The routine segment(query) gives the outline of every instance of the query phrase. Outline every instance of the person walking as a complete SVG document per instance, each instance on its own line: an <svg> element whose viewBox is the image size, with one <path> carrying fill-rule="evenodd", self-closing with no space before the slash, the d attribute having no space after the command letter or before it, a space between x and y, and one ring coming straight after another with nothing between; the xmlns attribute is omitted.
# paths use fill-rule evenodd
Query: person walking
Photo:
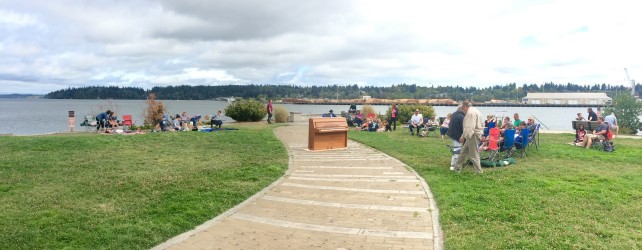
<svg viewBox="0 0 642 250"><path fill-rule="evenodd" d="M460 154L462 144L458 141L463 133L463 122L465 114L462 109L461 104L454 113L452 113L446 134L452 141L452 147L453 153L451 159L450 170L454 170L455 164Z"/></svg>
<svg viewBox="0 0 642 250"><path fill-rule="evenodd" d="M464 101L462 104L462 110L465 114L463 121L463 133L459 140L463 145L460 156L468 156L473 163L475 173L484 173L481 168L479 151L477 147L479 144L483 130L483 120L481 112L473 106L470 102ZM459 157L456 162L454 171L460 172L463 164L467 157Z"/></svg>
<svg viewBox="0 0 642 250"><path fill-rule="evenodd" d="M273 109L272 102L271 98L269 101L268 99L267 107L266 107L268 115L267 121L269 125L270 123L271 125L271 120L273 113Z"/></svg>
<svg viewBox="0 0 642 250"><path fill-rule="evenodd" d="M393 103L391 109L391 113L390 118L388 122L389 126L393 127L392 128L392 131L396 131L397 112L397 108L395 103Z"/></svg>

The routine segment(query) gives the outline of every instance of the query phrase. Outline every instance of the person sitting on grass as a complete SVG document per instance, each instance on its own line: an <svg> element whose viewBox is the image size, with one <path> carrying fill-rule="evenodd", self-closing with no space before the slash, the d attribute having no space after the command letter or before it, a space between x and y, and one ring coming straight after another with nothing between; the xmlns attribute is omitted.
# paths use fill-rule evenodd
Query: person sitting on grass
<svg viewBox="0 0 642 250"><path fill-rule="evenodd" d="M178 113L172 121L172 127L174 131L181 131L181 119Z"/></svg>
<svg viewBox="0 0 642 250"><path fill-rule="evenodd" d="M363 123L363 116L359 110L357 110L355 115L354 116L354 123L355 123L357 127L361 127Z"/></svg>
<svg viewBox="0 0 642 250"><path fill-rule="evenodd" d="M202 123L201 120L200 122L201 117L200 113L199 115L196 115L191 118L190 119L190 123L192 126L191 130L194 131L198 131L198 126L203 124Z"/></svg>
<svg viewBox="0 0 642 250"><path fill-rule="evenodd" d="M211 128L214 128L212 127L217 126L218 129L221 129L223 123L222 120L222 111L220 110L218 110L216 114L212 116L211 121Z"/></svg>
<svg viewBox="0 0 642 250"><path fill-rule="evenodd" d="M369 133L370 132L377 132L377 131L379 128L378 117L377 120L372 120L369 118L367 119L371 121L370 122L367 129Z"/></svg>
<svg viewBox="0 0 642 250"><path fill-rule="evenodd" d="M409 129L411 133L411 135L415 135L415 130L418 137L420 136L420 128L422 127L423 123L423 117L421 113L420 115L420 110L416 108L415 112L411 118L409 126Z"/></svg>
<svg viewBox="0 0 642 250"><path fill-rule="evenodd" d="M604 118L602 117L598 117L597 120L598 125L591 135L587 133L584 137L583 142L579 145L588 149L590 148L593 142L593 138L601 141L604 140L608 132L608 125L604 122Z"/></svg>
<svg viewBox="0 0 642 250"><path fill-rule="evenodd" d="M575 139L574 143L577 145L578 143L582 143L586 134L586 131L584 127L584 124L579 124L578 127L577 131L576 129Z"/></svg>
<svg viewBox="0 0 642 250"><path fill-rule="evenodd" d="M359 128L360 131L366 131L372 126L370 125L372 122L371 118L367 118L365 122L361 124L361 126Z"/></svg>
<svg viewBox="0 0 642 250"><path fill-rule="evenodd" d="M386 132L386 126L390 127L389 126L386 119L382 120L381 118L376 118L376 120L375 120L378 126L376 132Z"/></svg>

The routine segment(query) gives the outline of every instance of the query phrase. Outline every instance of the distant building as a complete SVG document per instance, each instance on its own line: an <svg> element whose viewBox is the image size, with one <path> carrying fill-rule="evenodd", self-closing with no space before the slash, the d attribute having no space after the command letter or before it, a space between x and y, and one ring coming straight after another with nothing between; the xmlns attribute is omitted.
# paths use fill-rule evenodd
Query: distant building
<svg viewBox="0 0 642 250"><path fill-rule="evenodd" d="M612 99L605 94L607 93L576 93L578 92L570 93L549 93L535 92L533 93L528 93L526 97L522 98L522 102L526 104L557 104L564 105L562 104L581 105L607 105L611 103Z"/></svg>
<svg viewBox="0 0 642 250"><path fill-rule="evenodd" d="M371 99L371 96L362 96L362 100L368 101L367 100Z"/></svg>

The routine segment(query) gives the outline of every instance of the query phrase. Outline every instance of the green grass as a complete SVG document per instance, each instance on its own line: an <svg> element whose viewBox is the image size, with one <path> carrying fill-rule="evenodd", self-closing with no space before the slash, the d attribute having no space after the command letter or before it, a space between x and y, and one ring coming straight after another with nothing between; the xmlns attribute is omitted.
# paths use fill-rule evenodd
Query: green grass
<svg viewBox="0 0 642 250"><path fill-rule="evenodd" d="M616 151L612 153L590 150L568 145L574 138L571 134L542 134L540 150L530 150L527 158L517 160L517 164L501 168L485 168L482 175L474 175L470 164L459 175L449 170L450 153L444 145L450 143L448 139L441 140L435 137L419 138L400 133L371 133L350 131L350 138L375 148L399 159L417 171L429 183L440 210L440 220L445 237L446 249L633 249L642 249L642 159L642 140L615 138Z"/></svg>
<svg viewBox="0 0 642 250"><path fill-rule="evenodd" d="M150 133L143 135L109 135L85 134L19 137L0 137L0 249L50 249L54 248L117 249L142 249L151 247L201 224L241 202L282 176L287 168L287 152L271 131L275 126L238 126L241 130L206 133L195 132L179 133Z"/></svg>

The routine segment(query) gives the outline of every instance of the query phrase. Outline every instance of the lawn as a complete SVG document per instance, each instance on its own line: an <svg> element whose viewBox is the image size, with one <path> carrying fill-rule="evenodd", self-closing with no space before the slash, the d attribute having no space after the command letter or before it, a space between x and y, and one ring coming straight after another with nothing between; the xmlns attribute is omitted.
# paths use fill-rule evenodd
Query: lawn
<svg viewBox="0 0 642 250"><path fill-rule="evenodd" d="M642 152L642 140L615 138L616 151L612 153L590 150L568 145L574 138L572 134L541 134L541 144L540 150L531 149L527 158L517 160L517 164L499 168L485 168L483 175L474 175L470 164L459 174L449 170L450 154L445 144L451 143L446 139L442 140L436 137L418 138L398 131L393 133L372 133L350 131L350 138L375 148L399 159L417 171L430 185L440 211L440 220L445 237L445 249L642 249L642 243Z"/></svg>
<svg viewBox="0 0 642 250"><path fill-rule="evenodd" d="M0 249L50 249L54 248L119 249L147 249L176 235L187 231L238 204L281 177L287 168L288 157L284 147L273 135L274 126L254 125L236 125L239 130L218 132L152 133L137 135L75 134L21 137L9 136L0 137Z"/></svg>

